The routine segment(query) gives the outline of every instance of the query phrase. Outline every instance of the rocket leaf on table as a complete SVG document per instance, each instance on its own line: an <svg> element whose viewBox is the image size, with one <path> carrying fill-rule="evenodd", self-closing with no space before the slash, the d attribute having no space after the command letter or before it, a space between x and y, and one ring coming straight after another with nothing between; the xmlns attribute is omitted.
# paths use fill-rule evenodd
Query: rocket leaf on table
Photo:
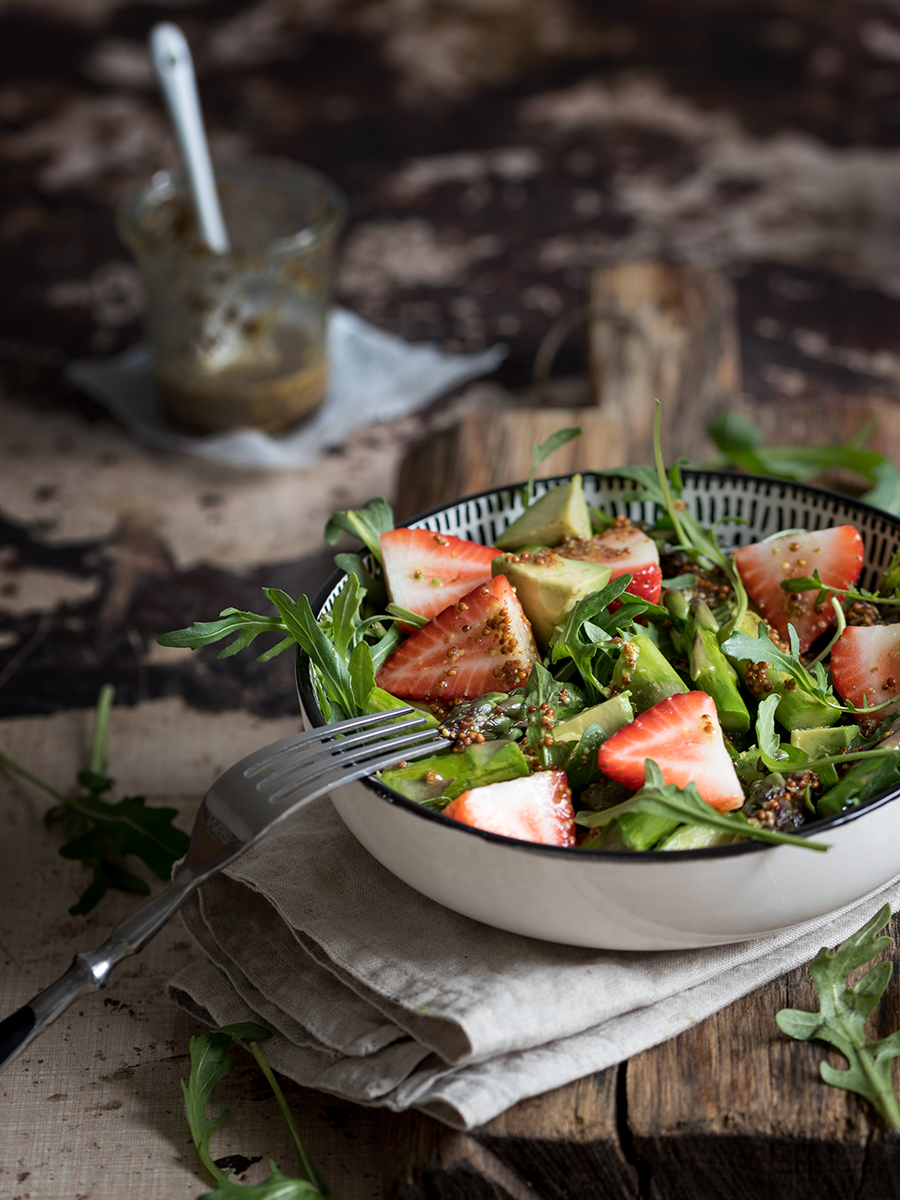
<svg viewBox="0 0 900 1200"><path fill-rule="evenodd" d="M146 881L130 871L116 856L135 855L160 879L167 880L176 861L186 853L189 842L188 835L171 824L179 812L175 808L146 806L143 796L126 797L115 803L103 798L114 782L107 776L106 751L109 717L115 690L107 684L101 691L96 710L89 767L76 776L82 793L73 797L64 794L20 766L0 751L0 765L36 786L54 798L58 803L44 815L48 826L60 820L69 839L58 850L62 857L81 861L93 870L93 879L69 911L71 915L85 914L96 906L110 887L147 895L150 889Z"/></svg>
<svg viewBox="0 0 900 1200"><path fill-rule="evenodd" d="M191 1070L188 1081L181 1081L187 1119L198 1155L205 1168L217 1183L216 1191L205 1193L198 1200L279 1200L305 1200L328 1197L329 1189L304 1147L280 1086L257 1043L272 1036L268 1030L254 1023L246 1022L226 1026L190 1039ZM235 1067L235 1059L225 1055L233 1039L252 1054L272 1090L286 1124L302 1175L296 1178L283 1176L270 1160L271 1176L255 1185L236 1185L212 1157L209 1146L212 1135L228 1122L231 1110L225 1109L215 1117L207 1116L206 1107L217 1085Z"/></svg>
<svg viewBox="0 0 900 1200"><path fill-rule="evenodd" d="M833 953L824 946L808 967L820 999L820 1011L815 1013L794 1009L781 1009L776 1015L776 1023L785 1034L798 1040L820 1040L838 1049L848 1062L847 1069L837 1069L826 1063L819 1064L821 1077L827 1084L857 1093L873 1104L890 1130L900 1130L900 1109L891 1082L891 1061L900 1055L900 1030L878 1041L866 1041L864 1025L885 991L892 972L892 963L885 961L873 965L852 988L847 986L846 979L853 970L869 962L891 944L888 936L875 937L876 932L884 928L892 917L889 905L885 905L859 930L844 941Z"/></svg>
<svg viewBox="0 0 900 1200"><path fill-rule="evenodd" d="M731 464L751 473L789 479L799 482L810 482L832 469L852 471L873 486L860 497L865 502L900 516L900 477L892 462L882 454L862 449L862 444L872 433L874 427L871 423L841 445L764 447L760 445L762 432L747 418L736 412L726 412L708 427L708 434L721 453L723 459L708 465L717 466Z"/></svg>

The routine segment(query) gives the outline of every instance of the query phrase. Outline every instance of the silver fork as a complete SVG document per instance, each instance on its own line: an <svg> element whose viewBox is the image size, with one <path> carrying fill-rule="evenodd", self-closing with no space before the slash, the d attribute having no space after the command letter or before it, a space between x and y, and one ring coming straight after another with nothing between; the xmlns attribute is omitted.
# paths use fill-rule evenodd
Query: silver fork
<svg viewBox="0 0 900 1200"><path fill-rule="evenodd" d="M179 865L172 883L162 892L118 923L106 941L92 951L77 953L65 974L0 1023L0 1073L77 998L105 987L112 969L123 959L140 951L162 928L197 887L265 836L274 826L323 793L402 761L421 757L449 744L409 706L374 715L362 716L281 739L248 756L229 768L209 789L198 811L186 856Z"/></svg>

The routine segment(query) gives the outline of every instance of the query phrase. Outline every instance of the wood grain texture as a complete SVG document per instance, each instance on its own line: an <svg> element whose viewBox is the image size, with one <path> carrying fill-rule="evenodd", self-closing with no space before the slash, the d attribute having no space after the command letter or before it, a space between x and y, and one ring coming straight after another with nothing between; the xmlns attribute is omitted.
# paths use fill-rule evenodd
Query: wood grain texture
<svg viewBox="0 0 900 1200"><path fill-rule="evenodd" d="M597 406L625 436L634 462L652 461L653 401L658 398L662 405L662 441L667 461L684 455L696 460L707 455L711 447L704 433L710 421L733 402L741 377L733 287L722 273L696 265L646 261L618 263L593 272L589 288L589 348L591 377Z"/></svg>
<svg viewBox="0 0 900 1200"><path fill-rule="evenodd" d="M165 982L199 953L176 918L137 956L119 966L104 992L80 999L5 1072L0 1080L0 1196L5 1200L118 1200L126 1195L148 1200L190 1200L213 1186L196 1155L187 1126L179 1081L190 1073L189 1042L203 1027L166 1000ZM66 915L88 879L82 864L58 856L63 833L44 828L42 817L51 800L31 786L0 772L0 830L7 848L0 877L0 1014L12 1012L66 969L74 953L100 944L114 923L142 903L142 897L110 892L87 917ZM175 805L180 811L178 826L189 829L201 795L226 764L272 739L296 731L296 719L264 722L242 713L197 713L175 698L112 711L110 730L110 760L118 794L146 794L148 804ZM310 1153L330 1183L334 1200L380 1200L379 1114L282 1080L285 1094ZM232 1120L212 1138L213 1157L229 1161L238 1182L256 1182L267 1175L270 1158L288 1175L296 1171L291 1140L266 1082L248 1054L238 1050L236 1067L217 1089L210 1111L231 1108ZM87 762L92 714L72 711L51 716L0 720L0 748L65 791Z"/></svg>
<svg viewBox="0 0 900 1200"><path fill-rule="evenodd" d="M865 1196L866 1200L887 1200L900 1194L900 1141L885 1134L871 1106L851 1093L822 1084L818 1066L829 1054L821 1044L796 1042L779 1032L774 1017L781 1007L817 1010L818 998L806 968L800 968L758 990L667 1043L632 1058L627 1068L627 1122L633 1146L651 1182L650 1200L758 1200L759 1196L788 1198ZM894 979L873 1018L872 1037L881 1037L894 1030L900 985ZM893 920L891 958L896 959L900 920ZM846 1063L835 1053L828 1059L839 1069Z"/></svg>
<svg viewBox="0 0 900 1200"><path fill-rule="evenodd" d="M636 444L629 442L629 431L604 411L591 408L556 408L552 409L516 409L466 416L454 425L431 434L409 450L402 461L398 479L396 506L398 519L403 520L420 511L477 492L526 479L531 467L533 446L564 427L581 426L583 435L559 448L540 468L539 474L547 475L620 466L630 462L652 462L652 455L641 458Z"/></svg>
<svg viewBox="0 0 900 1200"><path fill-rule="evenodd" d="M547 1200L636 1200L640 1190L637 1170L624 1154L619 1132L619 1068L612 1068L519 1104L472 1133L474 1137L506 1164L516 1169Z"/></svg>
<svg viewBox="0 0 900 1200"><path fill-rule="evenodd" d="M399 1114L385 1112L382 1119L381 1142L384 1168L383 1195L388 1200L542 1200L540 1194L527 1184L517 1170L509 1167L471 1135L453 1130L430 1118L414 1112Z"/></svg>

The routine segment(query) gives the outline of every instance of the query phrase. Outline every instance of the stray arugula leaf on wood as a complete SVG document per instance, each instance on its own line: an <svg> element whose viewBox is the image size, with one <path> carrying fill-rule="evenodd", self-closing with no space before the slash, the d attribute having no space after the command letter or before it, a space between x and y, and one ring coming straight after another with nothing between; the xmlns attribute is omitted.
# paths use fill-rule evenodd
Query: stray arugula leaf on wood
<svg viewBox="0 0 900 1200"><path fill-rule="evenodd" d="M271 1033L262 1026L250 1022L234 1024L190 1039L191 1068L188 1081L180 1080L187 1118L198 1157L217 1184L215 1191L203 1194L198 1200L308 1200L312 1197L328 1197L330 1190L302 1144L297 1127L277 1079L259 1047L259 1042L270 1037ZM251 1053L271 1088L286 1124L301 1172L297 1178L283 1176L270 1160L271 1176L256 1185L241 1185L233 1183L212 1157L209 1144L212 1136L228 1122L231 1110L225 1109L216 1117L207 1117L206 1108L216 1086L235 1067L235 1059L225 1055L233 1039Z"/></svg>
<svg viewBox="0 0 900 1200"><path fill-rule="evenodd" d="M762 447L760 430L744 416L728 411L709 426L708 433L723 457L712 466L733 465L752 473L788 479L801 483L810 482L832 469L850 470L872 486L861 497L862 501L900 516L900 476L891 461L879 453L863 450L860 445L874 432L871 423L846 442L836 446L796 446Z"/></svg>
<svg viewBox="0 0 900 1200"><path fill-rule="evenodd" d="M890 946L890 938L873 936L887 925L891 917L890 905L885 905L859 930L844 941L833 953L823 946L809 967L820 1001L820 1010L815 1013L794 1009L781 1009L774 1018L782 1032L797 1040L819 1040L837 1048L849 1063L846 1069L837 1069L826 1063L820 1064L820 1074L825 1083L860 1094L875 1107L890 1130L900 1130L900 1108L892 1087L891 1062L900 1055L900 1030L878 1041L866 1041L865 1024L885 990L892 972L892 963L887 961L872 966L852 988L847 986L846 979L853 970L867 963Z"/></svg>
<svg viewBox="0 0 900 1200"><path fill-rule="evenodd" d="M96 710L89 767L76 775L81 794L68 797L20 766L0 750L0 765L36 786L59 802L44 815L47 827L60 821L69 840L58 849L61 856L80 861L93 871L92 881L68 912L73 915L88 913L97 905L110 887L146 895L150 890L146 881L128 870L120 859L128 854L136 855L159 879L168 880L174 863L187 852L189 836L172 825L178 809L165 807L147 807L143 796L127 797L115 803L103 798L114 782L107 775L106 750L110 712L115 690L106 684L101 690Z"/></svg>

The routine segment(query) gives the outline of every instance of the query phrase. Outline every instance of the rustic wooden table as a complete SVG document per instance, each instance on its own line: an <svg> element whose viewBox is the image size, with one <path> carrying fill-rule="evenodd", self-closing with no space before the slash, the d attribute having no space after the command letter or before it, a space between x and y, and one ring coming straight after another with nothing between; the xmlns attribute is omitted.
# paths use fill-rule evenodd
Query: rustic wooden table
<svg viewBox="0 0 900 1200"><path fill-rule="evenodd" d="M577 420L586 434L552 461L555 469L608 465L644 452L632 401L636 367L610 359L609 321L585 319L609 308L612 264L641 258L716 267L734 291L740 363L714 318L722 298L713 286L703 308L723 372L708 385L679 366L678 448L703 453L704 416L725 401L754 417L772 441L836 440L878 419L871 443L893 453L900 396L900 244L896 223L900 73L896 6L886 0L853 4L691 0L677 8L647 0L597 11L577 0L537 0L489 7L369 0L353 5L257 0L158 7L125 0L43 0L0 10L0 253L5 287L0 291L0 748L63 789L85 762L91 707L103 682L117 686L110 747L117 792L174 804L185 829L207 784L232 758L296 725L291 666L162 651L154 636L230 605L257 607L262 584L314 593L331 568L320 535L329 512L387 493L401 513L527 473L532 441ZM175 156L143 46L151 23L169 15L183 24L194 48L215 152L279 154L311 162L341 183L351 203L337 295L364 317L410 340L433 339L457 353L504 341L510 352L499 374L400 422L349 431L346 443L308 469L261 475L142 448L66 380L70 361L119 352L140 338L136 275L113 230L114 202ZM819 1048L786 1042L772 1022L778 1007L812 1005L810 979L800 970L629 1063L518 1107L466 1136L415 1115L393 1116L286 1085L307 1141L339 1200L450 1197L535 1198L892 1197L900 1193L898 1154L860 1100L818 1082ZM114 976L106 993L76 1007L0 1080L0 1195L30 1200L194 1197L208 1186L190 1145L178 1086L197 1025L164 1001L164 981L195 952L177 922ZM86 881L82 867L57 856L60 834L43 829L41 794L0 776L0 819L8 829L0 885L0 1013L13 1009L63 969L74 951L95 944L136 899L111 893L88 918L66 915ZM214 1146L249 1181L273 1158L289 1171L293 1162L270 1096L244 1058L221 1091L234 1116ZM663 312L630 312L684 366L698 350L681 351L678 300ZM881 1017L887 1032L900 999L893 984ZM557 342L548 385L541 368Z"/></svg>

